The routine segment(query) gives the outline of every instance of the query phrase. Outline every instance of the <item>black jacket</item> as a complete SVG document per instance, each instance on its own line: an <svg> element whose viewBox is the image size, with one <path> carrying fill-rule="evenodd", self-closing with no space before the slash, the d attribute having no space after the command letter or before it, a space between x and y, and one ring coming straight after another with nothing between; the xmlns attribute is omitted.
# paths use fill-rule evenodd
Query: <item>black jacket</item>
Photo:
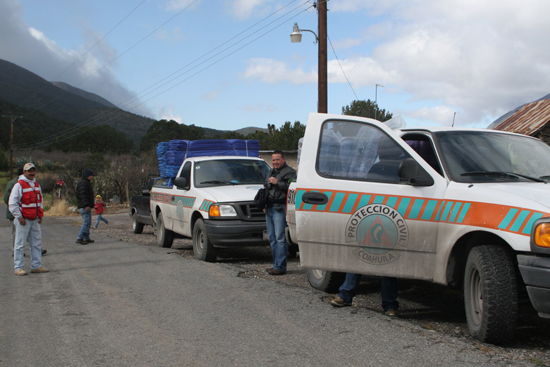
<svg viewBox="0 0 550 367"><path fill-rule="evenodd" d="M275 204L286 204L287 194L291 179L292 180L297 178L296 170L286 164L278 170L272 169L271 173L269 177L275 177L278 181L276 185L268 184L267 185L269 192L267 203L268 206L272 206Z"/></svg>
<svg viewBox="0 0 550 367"><path fill-rule="evenodd" d="M78 208L83 208L88 207L93 208L95 203L93 189L90 181L85 178L81 178L77 184L76 192L78 204Z"/></svg>

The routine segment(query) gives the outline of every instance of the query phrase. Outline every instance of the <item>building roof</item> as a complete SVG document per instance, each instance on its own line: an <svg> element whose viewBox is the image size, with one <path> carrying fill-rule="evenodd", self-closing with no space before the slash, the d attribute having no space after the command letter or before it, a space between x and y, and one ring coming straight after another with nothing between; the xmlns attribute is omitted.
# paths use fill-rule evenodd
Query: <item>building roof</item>
<svg viewBox="0 0 550 367"><path fill-rule="evenodd" d="M550 99L546 99L530 103L525 105L509 117L496 126L494 129L504 131L513 132L526 135L532 135L546 125L550 120Z"/></svg>

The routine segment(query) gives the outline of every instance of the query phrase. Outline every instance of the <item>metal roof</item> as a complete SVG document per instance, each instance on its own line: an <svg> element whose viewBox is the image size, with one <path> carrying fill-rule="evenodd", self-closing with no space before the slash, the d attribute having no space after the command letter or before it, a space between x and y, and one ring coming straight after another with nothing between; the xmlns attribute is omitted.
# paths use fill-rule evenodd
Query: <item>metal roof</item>
<svg viewBox="0 0 550 367"><path fill-rule="evenodd" d="M496 126L494 129L504 131L513 132L526 135L532 135L545 126L550 120L550 99L545 99L527 104Z"/></svg>

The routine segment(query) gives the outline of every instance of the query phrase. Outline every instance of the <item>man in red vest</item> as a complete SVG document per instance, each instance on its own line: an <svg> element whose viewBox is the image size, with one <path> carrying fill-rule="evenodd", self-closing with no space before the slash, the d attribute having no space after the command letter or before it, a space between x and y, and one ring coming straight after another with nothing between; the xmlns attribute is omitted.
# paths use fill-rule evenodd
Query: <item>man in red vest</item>
<svg viewBox="0 0 550 367"><path fill-rule="evenodd" d="M30 246L31 268L31 273L45 273L49 271L41 266L42 255L41 246L41 226L43 214L41 189L35 179L36 167L31 163L27 163L23 168L23 175L19 176L19 180L14 186L9 198L9 210L15 218L14 223L16 231L15 237L14 260L15 275L27 275L24 269L24 246L28 239Z"/></svg>

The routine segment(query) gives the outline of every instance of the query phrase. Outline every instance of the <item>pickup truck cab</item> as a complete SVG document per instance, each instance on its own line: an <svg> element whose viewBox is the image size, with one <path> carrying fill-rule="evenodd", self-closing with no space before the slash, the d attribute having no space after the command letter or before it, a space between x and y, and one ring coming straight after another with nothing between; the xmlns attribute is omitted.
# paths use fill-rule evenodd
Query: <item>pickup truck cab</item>
<svg viewBox="0 0 550 367"><path fill-rule="evenodd" d="M162 247L171 247L174 237L192 238L194 255L198 260L215 261L217 249L239 246L256 246L269 244L265 236L266 225L264 212L258 209L254 203L254 198L257 192L263 185L270 170L270 166L260 158L238 156L216 156L214 157L194 157L185 159L182 164L172 186L153 186L150 203L152 217L156 227L158 245Z"/></svg>
<svg viewBox="0 0 550 367"><path fill-rule="evenodd" d="M424 280L463 289L468 327L472 335L482 341L500 344L513 338L518 316L518 294L526 289L532 304L541 317L550 318L550 184L550 147L536 138L490 130L446 128L393 130L377 120L338 115L310 114L301 151L297 180L289 188L287 214L288 238L299 245L301 265L307 268L310 282L313 286L328 286L331 274L345 272Z"/></svg>
<svg viewBox="0 0 550 367"><path fill-rule="evenodd" d="M132 220L133 228L133 233L138 234L142 233L145 225L155 226L150 211L150 193L154 185L160 185L165 183L166 179L157 177L149 179L146 186L142 191L142 195L133 195L130 200L130 212L129 214Z"/></svg>

